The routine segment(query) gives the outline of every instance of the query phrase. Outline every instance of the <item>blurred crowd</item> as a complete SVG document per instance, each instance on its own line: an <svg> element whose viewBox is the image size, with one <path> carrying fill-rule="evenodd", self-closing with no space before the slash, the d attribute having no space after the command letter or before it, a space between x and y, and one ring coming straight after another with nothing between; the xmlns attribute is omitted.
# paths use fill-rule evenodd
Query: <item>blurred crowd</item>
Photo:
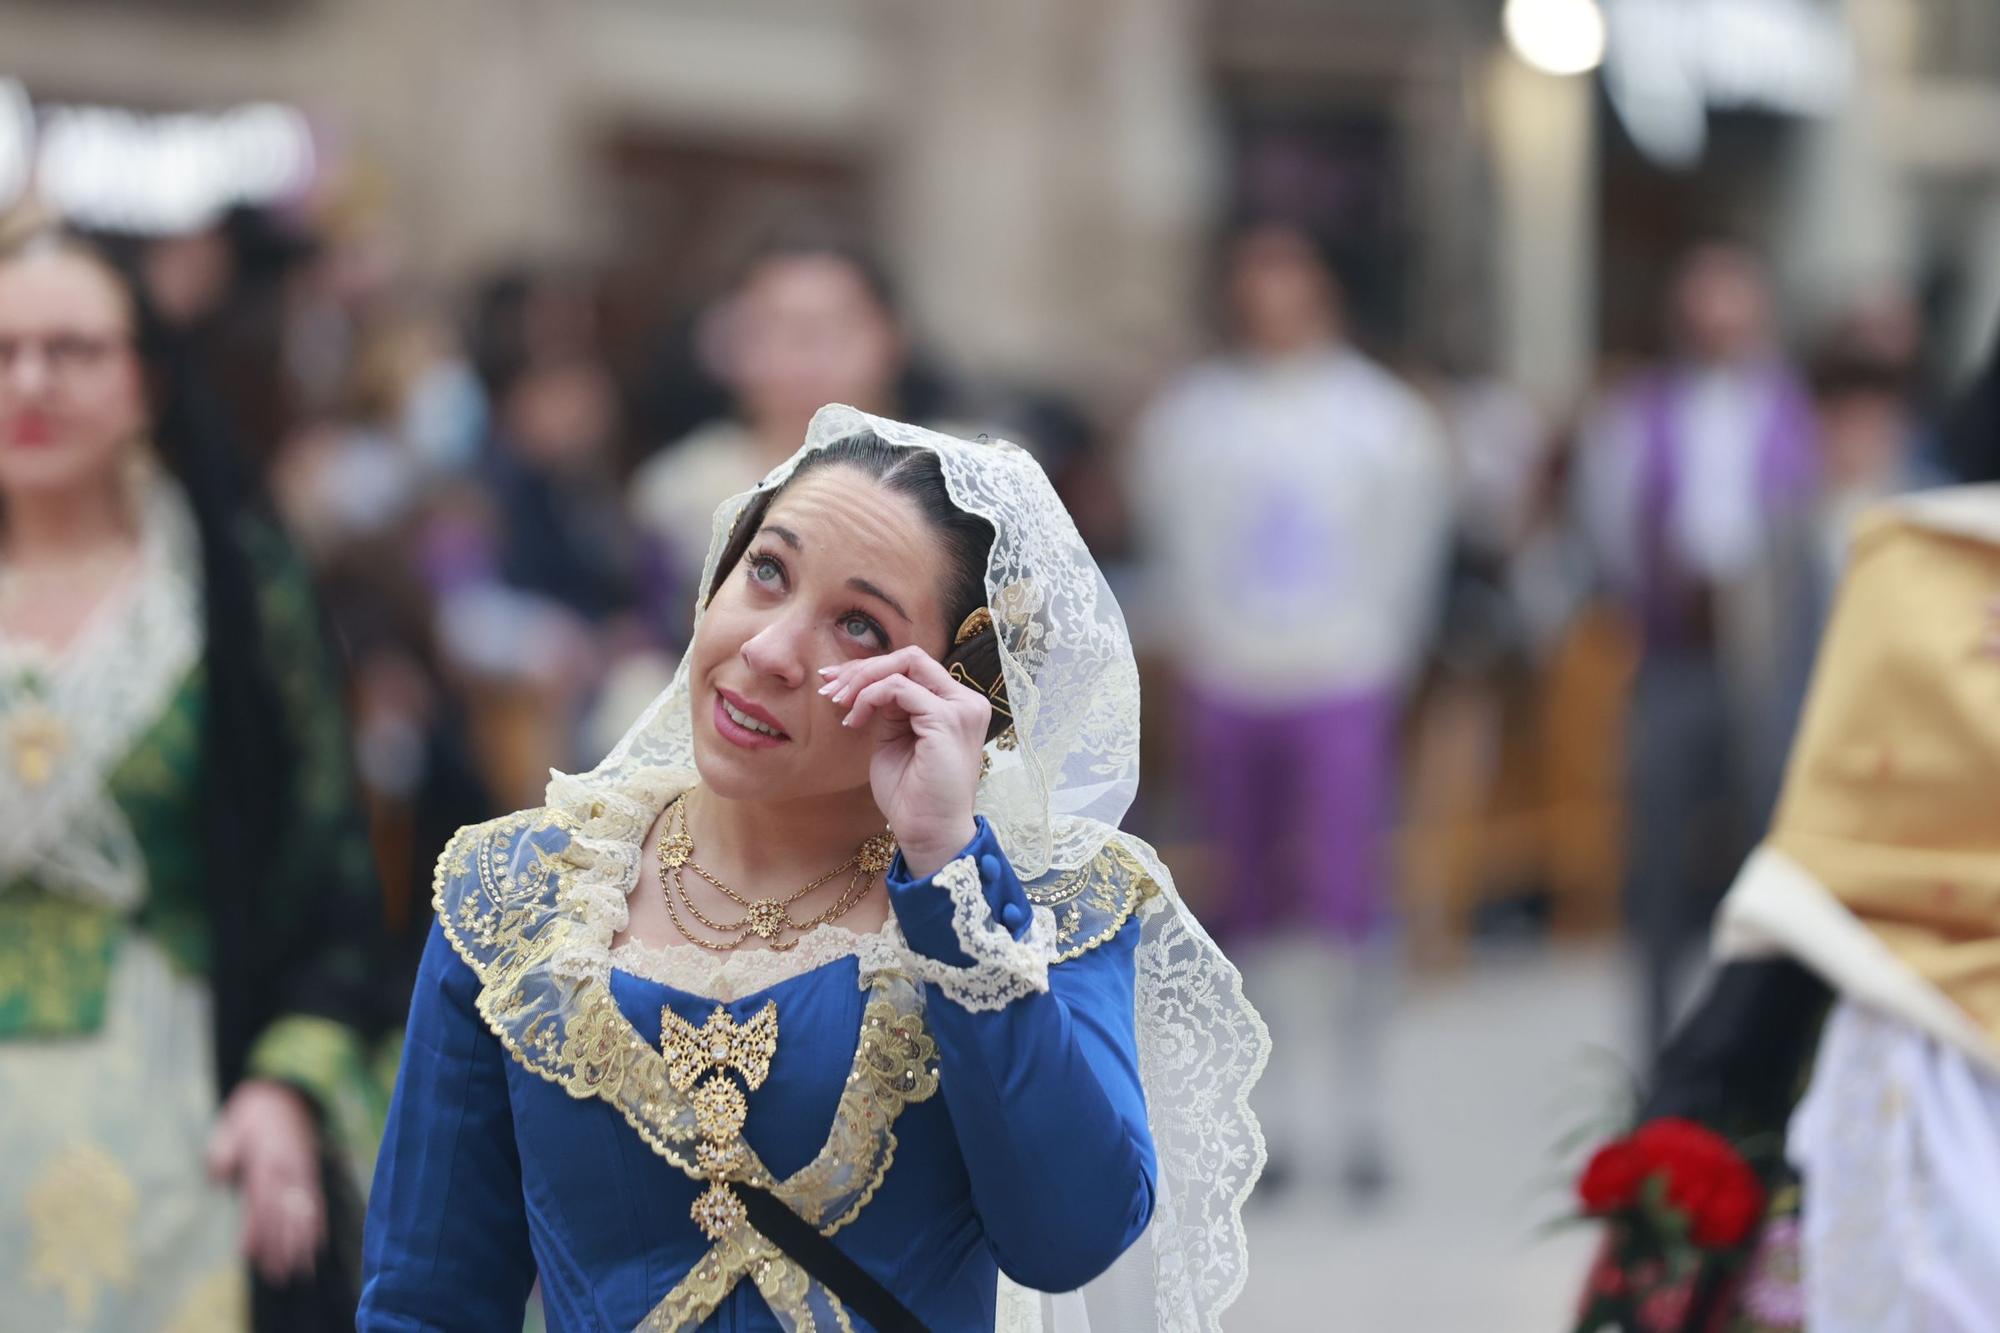
<svg viewBox="0 0 2000 1333"><path fill-rule="evenodd" d="M413 956L427 925L431 861L456 826L538 802L548 771L593 765L666 682L687 639L715 507L791 454L817 406L838 401L963 433L1013 438L1040 456L1125 601L1146 674L1147 780L1135 816L1181 871L1205 917L1262 986L1286 972L1262 950L1305 952L1295 974L1318 995L1266 1006L1333 1031L1272 1080L1332 1078L1337 1106L1290 1086L1270 1090L1275 1182L1330 1151L1349 1190L1371 1195L1391 1173L1367 1089L1398 960L1447 961L1479 934L1630 927L1642 966L1642 1045L1657 1045L1687 987L1709 913L1765 821L1850 520L1868 502L1967 470L1944 449L1916 305L1901 290L1876 291L1819 329L1790 329L1757 253L1725 238L1690 246L1666 288L1657 360L1607 364L1588 402L1543 403L1467 358L1378 348L1346 318L1341 275L1308 231L1280 219L1244 219L1217 244L1215 344L1206 360L1163 372L1152 400L1131 410L990 382L930 357L868 239L809 221L746 240L739 262L696 307L660 311L649 337L612 339L602 276L581 265L525 263L458 291L420 281L384 231L238 210L202 232L144 242L140 269L160 310L189 336L312 571L346 674L353 743L388 919ZM1317 1044L1341 1075L1311 1071Z"/></svg>

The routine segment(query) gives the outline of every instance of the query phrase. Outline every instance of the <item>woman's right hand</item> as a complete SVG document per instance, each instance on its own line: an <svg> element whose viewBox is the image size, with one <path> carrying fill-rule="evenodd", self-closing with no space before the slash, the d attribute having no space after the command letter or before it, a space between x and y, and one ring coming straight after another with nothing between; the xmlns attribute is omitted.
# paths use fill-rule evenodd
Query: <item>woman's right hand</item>
<svg viewBox="0 0 2000 1333"><path fill-rule="evenodd" d="M209 1145L208 1164L211 1177L238 1183L243 1204L242 1251L265 1281L277 1286L311 1272L326 1234L325 1206L318 1173L317 1132L312 1113L303 1096L288 1085L268 1080L249 1080L239 1085L227 1100Z"/></svg>

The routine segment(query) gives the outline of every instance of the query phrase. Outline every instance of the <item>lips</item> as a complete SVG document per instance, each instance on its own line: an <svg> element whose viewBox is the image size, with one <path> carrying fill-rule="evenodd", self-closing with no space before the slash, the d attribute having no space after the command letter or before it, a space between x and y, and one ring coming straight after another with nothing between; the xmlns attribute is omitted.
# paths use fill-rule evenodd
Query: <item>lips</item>
<svg viewBox="0 0 2000 1333"><path fill-rule="evenodd" d="M48 444L54 437L53 425L47 418L35 413L26 413L14 419L7 429L7 439L16 446L38 446Z"/></svg>
<svg viewBox="0 0 2000 1333"><path fill-rule="evenodd" d="M789 742L790 737L769 711L728 690L718 689L713 721L719 734L733 743L744 748L767 748Z"/></svg>

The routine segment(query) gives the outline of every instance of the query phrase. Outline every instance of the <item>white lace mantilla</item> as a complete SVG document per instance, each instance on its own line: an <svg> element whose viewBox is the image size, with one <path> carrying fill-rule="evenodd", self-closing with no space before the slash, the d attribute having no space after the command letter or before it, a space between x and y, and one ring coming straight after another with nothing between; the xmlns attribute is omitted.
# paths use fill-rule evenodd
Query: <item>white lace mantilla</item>
<svg viewBox="0 0 2000 1333"><path fill-rule="evenodd" d="M161 476L153 481L141 506L138 563L130 581L109 595L75 639L58 653L0 635L0 812L0 883L30 877L45 889L130 912L144 900L147 879L144 857L128 822L106 788L111 774L162 713L199 658L202 636L198 533L188 504L175 483Z"/></svg>

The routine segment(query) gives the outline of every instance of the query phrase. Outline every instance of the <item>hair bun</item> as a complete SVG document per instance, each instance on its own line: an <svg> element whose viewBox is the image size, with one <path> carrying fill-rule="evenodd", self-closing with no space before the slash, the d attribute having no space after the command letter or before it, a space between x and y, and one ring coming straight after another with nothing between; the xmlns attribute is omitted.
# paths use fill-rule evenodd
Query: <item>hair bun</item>
<svg viewBox="0 0 2000 1333"><path fill-rule="evenodd" d="M969 617L956 636L954 646L941 661L948 672L961 683L984 694L992 705L993 711L985 739L990 743L1014 724L1007 694L1001 659L999 638L989 612L982 608Z"/></svg>

